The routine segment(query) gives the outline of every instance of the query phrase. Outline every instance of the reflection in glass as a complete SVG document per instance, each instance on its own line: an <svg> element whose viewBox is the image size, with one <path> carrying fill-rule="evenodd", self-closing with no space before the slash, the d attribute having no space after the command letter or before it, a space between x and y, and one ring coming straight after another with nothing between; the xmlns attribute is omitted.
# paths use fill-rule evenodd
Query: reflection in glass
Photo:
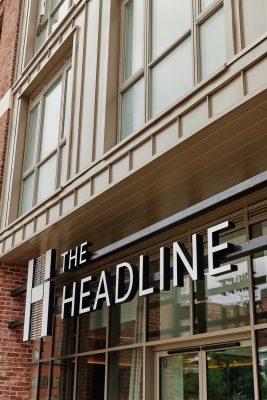
<svg viewBox="0 0 267 400"><path fill-rule="evenodd" d="M206 8L214 2L214 0L201 0L201 10L205 9Z"/></svg>
<svg viewBox="0 0 267 400"><path fill-rule="evenodd" d="M225 40L224 17L224 10L222 6L221 8L204 22L200 27L200 39L201 61L201 79L204 79L208 76L214 72L225 63L226 56L225 53Z"/></svg>
<svg viewBox="0 0 267 400"><path fill-rule="evenodd" d="M78 358L77 381L76 398L82 400L104 400L105 374L105 354L100 354L83 357Z"/></svg>
<svg viewBox="0 0 267 400"><path fill-rule="evenodd" d="M38 400L48 400L49 398L49 385L50 367L50 363L46 362L40 364L39 382L38 389Z"/></svg>
<svg viewBox="0 0 267 400"><path fill-rule="evenodd" d="M34 109L30 112L28 126L28 135L26 149L26 155L24 169L25 171L32 167L34 163L35 147L36 140L37 126L39 104L36 105Z"/></svg>
<svg viewBox="0 0 267 400"><path fill-rule="evenodd" d="M54 192L56 188L56 170L57 158L56 154L51 157L45 163L40 166L39 171L38 183L37 196L37 203L40 203L42 201Z"/></svg>
<svg viewBox="0 0 267 400"><path fill-rule="evenodd" d="M143 368L142 349L136 348L136 349L117 351L109 354L109 369L108 392L108 400L142 400L143 398L142 392L143 388L142 370Z"/></svg>
<svg viewBox="0 0 267 400"><path fill-rule="evenodd" d="M124 80L126 80L140 68L142 67L143 63L143 56L144 34L144 4L143 0L132 0L128 2L125 11L125 35L124 66Z"/></svg>
<svg viewBox="0 0 267 400"><path fill-rule="evenodd" d="M41 339L41 359L47 359L51 357L51 352L52 340L51 336L46 336Z"/></svg>
<svg viewBox="0 0 267 400"><path fill-rule="evenodd" d="M152 46L153 60L158 55L182 35L185 31L191 27L191 21L192 5L191 1L186 0L182 0L171 2L166 2L166 0L152 0Z"/></svg>
<svg viewBox="0 0 267 400"><path fill-rule="evenodd" d="M92 312L87 313L80 316L80 324L79 351L84 352L93 350L104 349L106 346L106 340L107 318L107 307L104 303L102 309Z"/></svg>
<svg viewBox="0 0 267 400"><path fill-rule="evenodd" d="M33 364L31 370L31 376L30 391L29 400L36 400L37 396L38 380L38 364Z"/></svg>
<svg viewBox="0 0 267 400"><path fill-rule="evenodd" d="M177 355L169 357L160 357L160 400L199 400L199 361L197 353L190 353L192 354Z"/></svg>
<svg viewBox="0 0 267 400"><path fill-rule="evenodd" d="M135 131L143 125L145 121L144 85L144 79L140 79L139 81L132 86L125 92L122 95L122 108L121 131L121 139L123 139Z"/></svg>
<svg viewBox="0 0 267 400"><path fill-rule="evenodd" d="M267 397L267 330L265 329L263 330L256 331L257 344L258 352L258 359L259 381L259 386L261 395L260 398L262 399L266 399Z"/></svg>
<svg viewBox="0 0 267 400"><path fill-rule="evenodd" d="M53 339L53 356L58 357L64 355L72 354L75 352L76 340L76 331L77 321L76 317L67 318L61 319L61 315L57 315L55 318L54 334Z"/></svg>
<svg viewBox="0 0 267 400"><path fill-rule="evenodd" d="M189 334L190 330L190 308L189 285L189 277L187 274L184 278L184 287L173 287L173 282L171 279L171 288L167 291L163 291L149 295L148 300L147 321L147 325L148 333L147 331L148 340L156 340L168 338L184 336ZM153 268L155 272L159 271L159 263L157 262L151 264L151 273ZM158 281L154 286L158 288L160 283Z"/></svg>
<svg viewBox="0 0 267 400"><path fill-rule="evenodd" d="M194 282L195 300L195 332L197 333L241 327L249 324L249 310L248 271L247 258L243 258L231 262L237 266L237 271L228 273L220 276L209 276L207 267L205 270L205 276L204 281L199 280ZM240 230L222 237L220 242L229 242L234 244L243 243L246 239L244 230Z"/></svg>
<svg viewBox="0 0 267 400"><path fill-rule="evenodd" d="M59 134L60 117L61 101L62 86L62 82L60 79L48 93L45 97L44 112L44 119L42 132L41 159L57 147Z"/></svg>
<svg viewBox="0 0 267 400"><path fill-rule="evenodd" d="M174 50L155 66L152 70L152 117L162 111L189 91L193 85L193 70L192 49L191 36L185 40Z"/></svg>
<svg viewBox="0 0 267 400"><path fill-rule="evenodd" d="M52 366L52 372L51 381L52 379L51 388L51 398L59 400L72 400L73 398L74 371L75 363L73 359L68 359L66 360L57 360L53 361Z"/></svg>
<svg viewBox="0 0 267 400"><path fill-rule="evenodd" d="M126 303L118 304L111 308L110 329L110 346L125 345L142 342L143 336L143 323L144 303L144 299L136 295L131 301Z"/></svg>
<svg viewBox="0 0 267 400"><path fill-rule="evenodd" d="M38 51L44 43L46 41L48 29L47 23L37 34L36 39L36 51Z"/></svg>
<svg viewBox="0 0 267 400"><path fill-rule="evenodd" d="M25 179L24 178L23 184L23 188L21 206L21 214L23 214L30 210L32 208L33 200L33 194L34 178L34 174L32 174Z"/></svg>
<svg viewBox="0 0 267 400"><path fill-rule="evenodd" d="M63 2L57 10L52 16L51 21L51 28L52 32L53 32L62 20L67 13L69 0L64 0Z"/></svg>
<svg viewBox="0 0 267 400"><path fill-rule="evenodd" d="M206 357L207 361L207 382L208 400L243 399L250 400L254 400L253 370L252 347L243 347L245 348L240 348L221 350L208 352Z"/></svg>
<svg viewBox="0 0 267 400"><path fill-rule="evenodd" d="M40 340L38 339L36 340L32 340L32 361L35 362L39 360L40 358Z"/></svg>
<svg viewBox="0 0 267 400"><path fill-rule="evenodd" d="M255 308L255 323L263 323L267 322L267 251L263 251L253 255L253 266L254 286ZM267 221L263 221L256 224L251 227L251 233L253 238L259 237L267 234Z"/></svg>

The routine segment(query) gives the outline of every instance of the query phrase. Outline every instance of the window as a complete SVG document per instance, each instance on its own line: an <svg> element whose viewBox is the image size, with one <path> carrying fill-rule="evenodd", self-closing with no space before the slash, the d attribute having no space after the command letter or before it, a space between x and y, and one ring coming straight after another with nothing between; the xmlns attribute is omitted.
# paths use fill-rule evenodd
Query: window
<svg viewBox="0 0 267 400"><path fill-rule="evenodd" d="M209 76L225 63L225 49L223 0L181 0L174 2L167 2L163 0L129 0L122 3L122 49L121 53L122 65L120 73L119 101L120 115L120 141L139 129L144 123L164 110L191 90L195 84Z"/></svg>
<svg viewBox="0 0 267 400"><path fill-rule="evenodd" d="M35 47L36 51L41 47L46 40L49 35L54 31L66 14L71 4L71 0L39 0L38 15L37 25L36 40Z"/></svg>
<svg viewBox="0 0 267 400"><path fill-rule="evenodd" d="M61 185L67 180L67 147L70 130L71 102L72 73L69 61L63 71L57 76L51 84L42 91L36 98L31 101L28 116L27 132L22 179L21 197L20 206L20 214L23 214L30 210L33 206L41 202L52 194Z"/></svg>

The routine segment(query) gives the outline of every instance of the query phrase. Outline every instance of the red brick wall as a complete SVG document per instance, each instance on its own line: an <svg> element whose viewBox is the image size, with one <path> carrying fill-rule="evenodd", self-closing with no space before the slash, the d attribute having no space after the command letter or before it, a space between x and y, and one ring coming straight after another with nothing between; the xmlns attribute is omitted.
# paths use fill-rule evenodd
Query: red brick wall
<svg viewBox="0 0 267 400"><path fill-rule="evenodd" d="M9 90L13 83L14 79L17 46L19 29L20 19L21 12L22 0L4 0L0 5L0 15L3 19L2 30L0 41L0 66L1 64L0 73L0 100L5 93Z"/></svg>
<svg viewBox="0 0 267 400"><path fill-rule="evenodd" d="M16 400L29 399L29 390L31 375L32 351L32 346L30 342L27 343L22 341L23 332L21 326L11 331L8 327L9 321L22 319L24 315L24 308L25 300L22 296L18 298L11 298L10 291L15 288L20 286L26 282L26 267L10 266L5 266L1 265L0 272L0 280L1 284L0 289L0 375L0 400Z"/></svg>
<svg viewBox="0 0 267 400"><path fill-rule="evenodd" d="M31 343L24 343L22 340L22 326L12 330L8 328L9 321L23 319L25 299L22 297L13 299L10 295L11 290L24 284L27 278L27 272L25 267L11 266L0 265L0 270L0 400L18 400L29 399L29 390L31 377L32 347ZM14 81L14 77L16 62L16 56L22 1L23 0L3 0L0 5L0 19L2 22L2 28L0 40L0 100L11 87ZM10 112L8 109L4 114L0 116L0 194L2 189L3 176Z"/></svg>

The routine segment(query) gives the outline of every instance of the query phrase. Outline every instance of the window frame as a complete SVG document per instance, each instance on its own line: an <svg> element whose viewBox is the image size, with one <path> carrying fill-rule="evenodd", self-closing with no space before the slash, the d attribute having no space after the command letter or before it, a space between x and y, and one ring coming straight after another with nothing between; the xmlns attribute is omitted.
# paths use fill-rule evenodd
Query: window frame
<svg viewBox="0 0 267 400"><path fill-rule="evenodd" d="M144 19L145 26L144 31L143 66L133 73L128 79L124 80L125 55L126 11L126 7L132 0L122 0L120 5L121 9L120 38L119 76L118 99L117 136L117 144L131 135L136 132L130 132L122 139L122 96L140 80L144 78L144 85L145 89L144 100L145 107L144 112L144 125L152 119L159 116L169 108L172 104L165 108L157 114L152 115L152 69L176 49L190 36L192 40L192 56L193 64L192 68L193 74L192 80L193 84L189 92L176 99L180 100L189 93L193 91L199 83L210 79L217 71L207 77L201 78L201 62L200 39L200 27L221 8L225 7L224 0L213 0L212 3L205 8L201 10L201 0L191 0L192 7L191 26L186 30L173 42L152 60L152 0L144 0ZM226 29L225 31L225 43L226 41Z"/></svg>
<svg viewBox="0 0 267 400"><path fill-rule="evenodd" d="M71 131L67 136L64 132L65 115L68 74L72 69L72 61L71 57L66 57L62 66L53 77L43 84L32 97L29 101L27 116L27 120L23 152L23 159L20 183L20 192L19 199L18 216L26 215L34 207L41 204L54 194L56 190L62 187L61 174L62 149L66 146L66 169L64 181L65 183L68 179L69 172L68 169L68 160L69 146ZM60 80L62 80L62 89L60 103L60 110L59 125L57 145L41 158L41 151L43 128L45 105L45 98L49 92L53 89ZM38 185L40 172L40 168L54 156L56 156L55 189L53 193L48 195L43 199L38 202ZM33 156L33 160L32 164L29 168L25 169L29 136L29 129L30 113L39 105L36 128L34 149ZM33 174L33 191L31 200L31 204L26 211L22 211L24 181ZM71 78L71 92L73 89L73 75Z"/></svg>

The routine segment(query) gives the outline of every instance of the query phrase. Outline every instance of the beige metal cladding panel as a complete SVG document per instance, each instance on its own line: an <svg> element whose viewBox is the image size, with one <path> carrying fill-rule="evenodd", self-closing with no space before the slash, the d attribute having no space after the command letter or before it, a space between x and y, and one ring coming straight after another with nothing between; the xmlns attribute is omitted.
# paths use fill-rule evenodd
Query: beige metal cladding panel
<svg viewBox="0 0 267 400"><path fill-rule="evenodd" d="M243 41L244 47L245 47L257 39L260 35L264 34L267 30L267 0L243 0L239 3L241 4L242 25Z"/></svg>

